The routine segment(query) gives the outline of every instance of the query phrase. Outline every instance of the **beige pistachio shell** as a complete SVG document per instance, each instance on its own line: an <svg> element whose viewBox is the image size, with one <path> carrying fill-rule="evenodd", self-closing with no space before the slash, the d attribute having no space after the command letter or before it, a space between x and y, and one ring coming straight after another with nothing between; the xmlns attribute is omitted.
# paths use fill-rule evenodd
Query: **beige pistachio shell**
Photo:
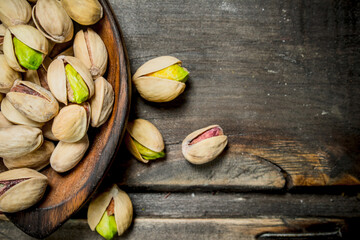
<svg viewBox="0 0 360 240"><path fill-rule="evenodd" d="M27 81L34 83L44 88L49 91L50 91L47 83L47 72L43 65L42 65L37 69L39 70L27 70L26 74L25 72L25 76L24 80Z"/></svg>
<svg viewBox="0 0 360 240"><path fill-rule="evenodd" d="M40 148L24 156L16 158L7 158L3 159L4 164L8 169L23 168L29 168L34 169L38 171L45 167L49 164L50 157L55 148L54 143L53 143L49 141L44 141Z"/></svg>
<svg viewBox="0 0 360 240"><path fill-rule="evenodd" d="M133 208L131 200L127 194L123 191L119 189L117 185L114 184L111 189L102 193L90 202L87 215L88 219L88 223L92 231L95 231L96 226L97 226L106 210L112 199L114 200L114 215L117 227L118 235L122 235L131 224L133 216Z"/></svg>
<svg viewBox="0 0 360 240"><path fill-rule="evenodd" d="M6 30L5 26L2 24L0 24L0 53L2 52L3 48L3 43Z"/></svg>
<svg viewBox="0 0 360 240"><path fill-rule="evenodd" d="M13 124L5 118L2 112L0 112L0 128L4 128L6 127L13 126Z"/></svg>
<svg viewBox="0 0 360 240"><path fill-rule="evenodd" d="M85 135L87 131L89 124L89 116L90 112L86 112L88 111L82 105L72 104L61 109L58 115L54 119L52 127L52 132L55 137L61 141L71 143L76 142L82 139ZM90 106L87 107L90 109Z"/></svg>
<svg viewBox="0 0 360 240"><path fill-rule="evenodd" d="M55 119L53 119L49 121L45 123L46 124L42 127L42 131L45 138L53 141L60 141L53 135L52 130L53 120Z"/></svg>
<svg viewBox="0 0 360 240"><path fill-rule="evenodd" d="M6 118L6 119L15 124L25 125L33 127L42 127L44 123L40 123L32 120L26 117L22 114L15 108L13 106L8 99L8 98L5 97L1 103L1 109L3 114Z"/></svg>
<svg viewBox="0 0 360 240"><path fill-rule="evenodd" d="M148 160L143 158L139 151L138 150L133 140L128 132L125 133L125 138L124 140L127 148L132 155L138 160L144 163L148 163L150 161Z"/></svg>
<svg viewBox="0 0 360 240"><path fill-rule="evenodd" d="M3 54L0 54L0 73L1 71L0 78L0 91L1 93L5 93L9 92L10 89L15 81L16 80L21 80L21 78L22 78L20 73L12 69L8 64Z"/></svg>
<svg viewBox="0 0 360 240"><path fill-rule="evenodd" d="M98 0L61 0L61 3L64 8L70 17L76 22L82 25L90 25L94 24L100 20L102 18L103 14L103 9L101 5Z"/></svg>
<svg viewBox="0 0 360 240"><path fill-rule="evenodd" d="M32 15L34 22L36 26L45 37L55 42L60 43L69 41L72 39L74 31L73 23L69 16L68 16L66 12L59 1L55 0L38 0L32 11Z"/></svg>
<svg viewBox="0 0 360 240"><path fill-rule="evenodd" d="M20 168L0 173L0 182L5 181L21 179L27 179L20 182L13 186L2 194L0 197L0 211L9 213L14 212L20 211L28 208L32 206L38 202L43 196L45 192L48 183L46 176L34 170L26 168Z"/></svg>
<svg viewBox="0 0 360 240"><path fill-rule="evenodd" d="M95 80L95 92L94 96L90 99L91 111L91 126L94 127L98 127L105 123L106 121L109 117L112 111L114 100L114 93L113 89L111 85L107 80L102 77L99 77L99 78Z"/></svg>
<svg viewBox="0 0 360 240"><path fill-rule="evenodd" d="M43 136L41 130L37 128L21 125L16 125L5 128L0 128L0 157L7 158L14 158L23 156L39 148L43 142Z"/></svg>
<svg viewBox="0 0 360 240"><path fill-rule="evenodd" d="M31 7L29 3L25 0L1 0L0 3L0 21L4 24L9 27L11 26L23 24L27 24L31 18Z"/></svg>
<svg viewBox="0 0 360 240"><path fill-rule="evenodd" d="M180 64L181 66L181 60L171 56L162 56L150 60L145 63L140 67L138 69L133 76L133 79L137 79L138 78L154 72L156 72L163 69L175 64Z"/></svg>
<svg viewBox="0 0 360 240"><path fill-rule="evenodd" d="M108 55L106 47L103 41L99 35L91 29L89 27L85 32L81 30L77 33L75 37L73 46L75 58L76 57L81 60L89 70L93 78L95 79L101 76L105 73L107 66L108 59Z"/></svg>
<svg viewBox="0 0 360 240"><path fill-rule="evenodd" d="M216 136L208 138L194 144L189 145L192 140L206 131L216 127L222 129L217 125L213 125L197 130L190 134L183 140L182 145L182 152L185 158L190 162L194 164L203 164L209 162L213 160L223 151L227 144L227 136L223 135Z"/></svg>
<svg viewBox="0 0 360 240"><path fill-rule="evenodd" d="M28 81L34 83L40 86L41 86L40 80L38 75L37 70L28 70L25 74L25 79L23 80Z"/></svg>
<svg viewBox="0 0 360 240"><path fill-rule="evenodd" d="M80 141L72 143L68 143L61 141L58 143L52 155L51 154L50 163L52 168L57 172L64 172L68 171L73 168L80 162L87 150L89 146L89 140L87 135L85 135Z"/></svg>
<svg viewBox="0 0 360 240"><path fill-rule="evenodd" d="M25 81L16 81L7 96L8 99L15 108L22 114L28 118L34 121L39 122L46 122L50 120L58 114L59 108L58 102L56 100L50 92L38 85L31 82ZM36 92L40 96L36 96L25 92L18 92L17 93L15 89L19 86L24 86Z"/></svg>

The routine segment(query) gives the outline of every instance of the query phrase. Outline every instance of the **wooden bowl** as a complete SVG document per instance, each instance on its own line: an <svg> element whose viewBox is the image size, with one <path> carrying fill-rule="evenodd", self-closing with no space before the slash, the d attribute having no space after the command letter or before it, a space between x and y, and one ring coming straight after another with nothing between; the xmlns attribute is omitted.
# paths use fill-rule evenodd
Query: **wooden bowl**
<svg viewBox="0 0 360 240"><path fill-rule="evenodd" d="M130 100L130 74L129 65L123 40L114 14L107 0L100 0L104 10L104 16L96 25L91 26L101 37L105 43L109 54L109 60L106 79L112 84L115 94L115 100L112 114L108 121L99 129L89 129L90 146L86 155L75 168L64 174L60 174L54 171L49 167L41 171L49 178L49 185L43 199L36 206L21 212L6 215L16 226L29 235L39 238L44 238L49 235L62 225L75 212L81 207L100 184L111 164L123 136L128 115Z"/></svg>

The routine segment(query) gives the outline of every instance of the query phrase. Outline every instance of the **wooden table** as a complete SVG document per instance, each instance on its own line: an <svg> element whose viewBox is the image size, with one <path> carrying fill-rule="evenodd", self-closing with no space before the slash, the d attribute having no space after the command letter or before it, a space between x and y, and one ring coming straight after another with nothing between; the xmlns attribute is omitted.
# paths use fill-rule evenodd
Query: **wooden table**
<svg viewBox="0 0 360 240"><path fill-rule="evenodd" d="M145 165L132 158L122 144L111 171L99 191L115 183L128 192L134 204L135 219L132 226L121 239L256 239L282 239L278 237L322 237L329 239L346 238L360 226L360 197L358 193L360 184L360 49L360 5L357 1L305 0L301 1L265 0L222 1L214 0L182 1L140 0L132 1L110 0L111 4L120 24L127 47L132 73L147 60L162 55L177 56L191 73L185 92L170 103L153 103L143 100L133 88L131 119L144 118L155 124L163 135L166 146L166 158ZM228 148L212 163L198 166L188 163L181 154L181 142L190 132L212 124L220 124L229 139ZM48 239L102 239L91 231L85 222L87 205ZM8 222L0 221L0 239L30 239Z"/></svg>

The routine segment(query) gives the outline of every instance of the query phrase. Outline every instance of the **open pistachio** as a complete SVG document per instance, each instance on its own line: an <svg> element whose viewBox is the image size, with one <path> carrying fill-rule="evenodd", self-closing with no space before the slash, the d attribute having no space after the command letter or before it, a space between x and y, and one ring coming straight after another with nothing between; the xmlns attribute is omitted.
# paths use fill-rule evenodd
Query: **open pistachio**
<svg viewBox="0 0 360 240"><path fill-rule="evenodd" d="M2 24L0 24L0 53L2 53L3 49L3 43L6 30L5 26Z"/></svg>
<svg viewBox="0 0 360 240"><path fill-rule="evenodd" d="M5 128L0 128L0 157L7 158L14 158L23 156L37 149L42 145L43 141L43 136L41 130L37 128L27 126L19 125L16 125Z"/></svg>
<svg viewBox="0 0 360 240"><path fill-rule="evenodd" d="M0 54L0 73L1 71L0 78L0 91L1 93L5 93L9 92L10 89L15 81L16 80L21 80L21 74L11 68L8 64L3 54Z"/></svg>
<svg viewBox="0 0 360 240"><path fill-rule="evenodd" d="M183 140L182 145L182 152L185 158L190 162L194 164L203 164L211 161L217 157L224 149L227 144L227 136L224 135L221 127L217 125L213 125L197 130L190 134Z"/></svg>
<svg viewBox="0 0 360 240"><path fill-rule="evenodd" d="M154 160L165 156L164 149L164 142L161 134L157 128L153 124L146 120L142 119L137 119L132 122L129 122L127 126L127 132L125 136L125 142L128 149L133 156L140 161L146 163L150 160Z"/></svg>
<svg viewBox="0 0 360 240"><path fill-rule="evenodd" d="M31 18L31 7L29 3L25 0L3 0L1 1L0 2L0 21L8 27L16 25L25 24L27 24Z"/></svg>
<svg viewBox="0 0 360 240"><path fill-rule="evenodd" d="M121 235L126 231L131 224L133 215L133 207L130 199L128 195L123 191L119 189L117 185L113 184L112 188L102 193L90 202L87 215L88 219L88 223L92 231L96 231L106 239L108 240L113 238L116 234Z"/></svg>
<svg viewBox="0 0 360 240"><path fill-rule="evenodd" d="M64 8L69 16L76 22L82 25L90 25L94 24L100 20L103 16L103 9L101 5L98 0L61 0L61 3Z"/></svg>
<svg viewBox="0 0 360 240"><path fill-rule="evenodd" d="M2 112L0 112L0 128L4 128L6 127L13 126L13 124L5 118Z"/></svg>
<svg viewBox="0 0 360 240"><path fill-rule="evenodd" d="M68 56L60 56L53 61L50 65L48 69L47 76L48 84L51 91L59 102L61 102L67 105L68 101L79 104L89 99L93 96L94 92L94 82L89 71L83 63L78 59L74 57Z"/></svg>
<svg viewBox="0 0 360 240"><path fill-rule="evenodd" d="M95 92L94 97L90 99L91 111L91 126L94 127L98 127L105 123L106 121L109 117L111 113L113 107L114 99L114 92L112 87L110 83L105 79L103 77L99 77L99 78L95 80Z"/></svg>
<svg viewBox="0 0 360 240"><path fill-rule="evenodd" d="M35 70L40 66L45 56L48 52L48 47L49 45L47 40L40 32L40 31L33 27L28 25L18 25L16 26L10 27L6 30L3 47L4 54L9 65L13 69L20 72L24 72L28 69Z"/></svg>
<svg viewBox="0 0 360 240"><path fill-rule="evenodd" d="M52 155L51 154L50 163L52 168L57 172L64 172L68 171L76 166L80 161L83 157L87 150L89 146L89 140L87 135L85 135L80 141L72 143L68 143L61 141L58 143Z"/></svg>
<svg viewBox="0 0 360 240"><path fill-rule="evenodd" d="M141 66L136 72L133 77L133 82L138 91L143 98L149 101L156 102L167 102L173 100L183 92L186 86L184 82L187 80L189 72L185 68L181 67L181 61L175 57L167 56L163 56L150 60Z"/></svg>
<svg viewBox="0 0 360 240"><path fill-rule="evenodd" d="M106 47L100 36L96 32L89 28L85 31L81 30L75 36L73 48L75 57L79 58L85 65L89 70L93 78L95 79L101 76L105 73L107 66L108 59L108 55Z"/></svg>
<svg viewBox="0 0 360 240"><path fill-rule="evenodd" d="M26 117L34 121L39 122L46 122L50 120L58 114L59 108L58 102L56 100L50 92L38 85L31 82L25 81L20 81L16 80L14 84L10 91L6 96L12 105L22 114Z"/></svg>
<svg viewBox="0 0 360 240"><path fill-rule="evenodd" d="M34 169L38 171L45 167L49 164L50 157L55 148L54 143L53 143L49 141L44 141L40 148L28 154L21 157L15 158L4 158L3 160L4 164L8 169L23 168L29 168Z"/></svg>
<svg viewBox="0 0 360 240"><path fill-rule="evenodd" d="M20 211L28 208L32 206L38 202L43 196L45 192L48 183L46 176L34 170L26 168L20 168L0 173L0 211L10 213Z"/></svg>
<svg viewBox="0 0 360 240"><path fill-rule="evenodd" d="M90 106L87 102L81 105L73 104L65 107L61 109L59 113L54 119L52 127L52 132L55 137L61 141L71 143L77 142L82 139L85 135L87 131L89 125L91 112Z"/></svg>

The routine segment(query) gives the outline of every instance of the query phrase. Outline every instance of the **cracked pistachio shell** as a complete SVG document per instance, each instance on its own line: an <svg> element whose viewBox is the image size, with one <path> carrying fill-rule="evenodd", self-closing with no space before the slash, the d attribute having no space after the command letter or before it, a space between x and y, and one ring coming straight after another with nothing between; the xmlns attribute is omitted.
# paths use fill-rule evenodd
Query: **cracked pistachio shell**
<svg viewBox="0 0 360 240"><path fill-rule="evenodd" d="M15 81L16 80L21 80L21 78L22 78L20 73L12 69L8 64L3 54L0 54L0 73L1 71L0 78L0 91L1 93L5 93L9 92L10 89Z"/></svg>
<svg viewBox="0 0 360 240"><path fill-rule="evenodd" d="M87 135L85 135L80 141L72 143L68 143L61 141L58 143L52 155L51 154L50 163L52 168L57 172L65 172L73 168L80 162L87 150L89 146L89 140Z"/></svg>
<svg viewBox="0 0 360 240"><path fill-rule="evenodd" d="M81 30L77 33L75 37L73 46L74 52L75 57L79 58L85 65L89 70L93 78L95 79L101 76L105 73L107 66L108 59L108 55L106 47L103 41L99 35L94 31L89 28L85 31Z"/></svg>
<svg viewBox="0 0 360 240"><path fill-rule="evenodd" d="M3 114L6 118L6 119L15 124L25 125L33 127L42 127L43 123L40 123L32 120L26 117L22 114L15 108L13 106L8 99L8 98L5 97L1 103L1 109Z"/></svg>
<svg viewBox="0 0 360 240"><path fill-rule="evenodd" d="M118 235L122 235L131 224L133 215L133 208L131 200L127 194L123 191L119 189L117 185L113 184L112 188L102 193L95 198L90 202L87 214L88 223L92 231L95 231L96 226L98 225L102 217L110 203L113 198L114 201L114 215L117 227Z"/></svg>
<svg viewBox="0 0 360 240"><path fill-rule="evenodd" d="M64 8L62 7L60 2L56 0L38 0L32 11L32 15L34 22L36 26L43 35L47 38L57 43L61 43L70 41L72 39L74 31L73 23L71 19L67 14Z"/></svg>
<svg viewBox="0 0 360 240"><path fill-rule="evenodd" d="M31 18L31 7L29 3L25 0L1 0L0 3L0 21L4 24L9 27L12 26L24 24L27 24Z"/></svg>
<svg viewBox="0 0 360 240"><path fill-rule="evenodd" d="M0 24L0 53L2 52L3 48L3 43L6 30L5 26L2 24Z"/></svg>
<svg viewBox="0 0 360 240"><path fill-rule="evenodd" d="M155 152L161 152L165 149L163 138L159 130L150 122L146 120L142 119L137 119L132 122L128 122L127 129L127 133L125 137L125 142L128 149L133 156L140 161L146 163L149 161L142 157L135 144L133 140L134 139L142 145L147 148Z"/></svg>
<svg viewBox="0 0 360 240"><path fill-rule="evenodd" d="M52 127L52 132L55 137L61 141L71 143L76 142L82 139L85 135L87 131L89 125L90 119L90 106L87 102L83 105L74 104L67 106L61 109L59 113L54 119Z"/></svg>
<svg viewBox="0 0 360 240"><path fill-rule="evenodd" d="M38 171L45 167L49 164L50 157L55 148L54 143L53 143L49 141L44 141L40 148L24 156L16 158L4 158L3 160L4 164L8 169L25 168L30 168Z"/></svg>
<svg viewBox="0 0 360 240"><path fill-rule="evenodd" d="M83 63L77 58L70 56L60 56L52 62L49 66L47 74L47 78L49 87L51 91L59 102L64 103L66 106L68 103L68 95L67 84L68 86L67 79L65 69L65 64L67 63L71 65L77 72L81 76L88 88L89 92L88 100L94 95L94 82L89 71Z"/></svg>
<svg viewBox="0 0 360 240"><path fill-rule="evenodd" d="M94 97L90 99L91 111L91 126L94 127L98 127L105 123L106 121L109 117L112 111L114 100L114 93L113 89L111 85L107 80L102 77L99 77L99 78L95 80L95 92Z"/></svg>
<svg viewBox="0 0 360 240"><path fill-rule="evenodd" d="M181 64L180 60L174 57L170 56L163 56L150 60L142 65L136 72L133 77L133 82L138 91L143 98L149 101L156 102L167 102L173 100L183 92L186 86L184 83L177 81L150 76L146 76L149 74L160 70L168 67L175 64Z"/></svg>
<svg viewBox="0 0 360 240"><path fill-rule="evenodd" d="M60 141L53 135L52 130L53 120L55 119L53 119L49 121L45 123L46 124L42 127L42 131L45 138L53 141Z"/></svg>
<svg viewBox="0 0 360 240"><path fill-rule="evenodd" d="M21 168L0 173L0 182L14 181L24 179L24 180L18 183L0 195L0 211L9 213L14 212L20 211L28 208L32 206L38 202L43 196L45 192L48 182L46 176L34 170L26 168Z"/></svg>
<svg viewBox="0 0 360 240"><path fill-rule="evenodd" d="M40 86L41 86L47 90L50 91L47 81L47 70L46 63L51 60L50 58L46 57L44 60L43 64L36 70L27 70L27 72L25 74L25 79L23 80L27 81L32 82Z"/></svg>
<svg viewBox="0 0 360 240"><path fill-rule="evenodd" d="M5 118L2 112L0 110L0 128L5 128L11 126L13 126L13 124Z"/></svg>
<svg viewBox="0 0 360 240"><path fill-rule="evenodd" d="M12 105L22 114L26 117L34 121L39 122L46 122L50 120L58 114L59 108L59 104L50 92L44 88L38 85L31 82L25 81L15 81L15 82L9 93L6 96Z"/></svg>
<svg viewBox="0 0 360 240"><path fill-rule="evenodd" d="M94 24L100 20L103 16L103 9L101 5L98 0L61 0L61 3L64 8L69 16L76 22L82 25L90 25Z"/></svg>
<svg viewBox="0 0 360 240"><path fill-rule="evenodd" d="M8 63L10 67L17 71L22 72L26 72L26 69L22 67L19 63L15 54L13 40L13 35L23 43L34 50L42 53L44 58L47 53L49 48L49 44L46 38L42 35L40 31L33 27L28 25L18 25L16 26L10 27L6 30L3 47L4 54Z"/></svg>
<svg viewBox="0 0 360 240"><path fill-rule="evenodd" d="M194 164L203 164L209 162L213 160L223 151L227 144L227 136L223 135L222 130L219 125L213 125L206 127L193 132L184 139L182 143L182 152L185 158L190 162ZM213 128L219 128L221 132L220 136L215 136L204 139L194 144L190 145L191 141L203 133Z"/></svg>
<svg viewBox="0 0 360 240"><path fill-rule="evenodd" d="M0 157L7 158L14 158L23 156L39 148L43 142L43 137L42 132L40 129L32 127L21 125L15 125L5 128L0 128Z"/></svg>

